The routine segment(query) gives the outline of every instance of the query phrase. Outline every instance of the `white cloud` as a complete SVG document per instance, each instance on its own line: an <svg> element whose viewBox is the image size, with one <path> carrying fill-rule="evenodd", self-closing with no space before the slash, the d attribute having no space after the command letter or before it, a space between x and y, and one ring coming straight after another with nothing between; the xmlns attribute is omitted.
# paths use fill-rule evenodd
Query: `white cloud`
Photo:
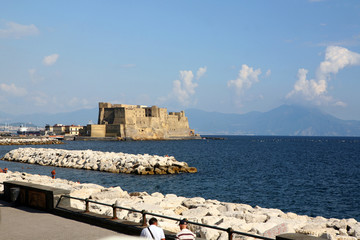
<svg viewBox="0 0 360 240"><path fill-rule="evenodd" d="M4 83L3 83L1 84L0 85L0 90L7 93L11 95L18 96L25 96L27 94L27 90L24 88L19 87L15 86L15 84L11 83L13 84L8 85Z"/></svg>
<svg viewBox="0 0 360 240"><path fill-rule="evenodd" d="M323 80L319 81L317 81L313 79L308 80L307 77L308 70L302 68L298 70L298 81L295 83L294 88L287 96L287 98L289 98L298 93L301 93L302 97L307 101L311 101L322 95L327 92L326 91L327 87L327 82Z"/></svg>
<svg viewBox="0 0 360 240"><path fill-rule="evenodd" d="M59 56L58 54L51 54L53 55L45 56L43 60L43 64L47 66L51 66L51 65L55 64Z"/></svg>
<svg viewBox="0 0 360 240"><path fill-rule="evenodd" d="M33 24L27 25L23 25L13 22L9 22L5 23L5 28L1 29L0 30L0 38L13 38L18 39L27 36L37 35L39 32L38 28Z"/></svg>
<svg viewBox="0 0 360 240"><path fill-rule="evenodd" d="M206 73L207 69L207 67L200 67L197 72L196 77L198 79L199 79Z"/></svg>
<svg viewBox="0 0 360 240"><path fill-rule="evenodd" d="M286 98L301 99L312 102L318 105L326 104L331 103L338 106L345 106L346 104L340 101L334 102L334 99L330 96L327 95L328 82L330 81L332 75L336 74L342 69L348 66L360 65L360 54L352 52L345 48L336 46L330 46L326 48L325 60L321 62L317 70L316 79L307 79L307 75L308 71L305 69L299 69L298 74L298 79L294 86L294 88L291 92L287 94Z"/></svg>
<svg viewBox="0 0 360 240"><path fill-rule="evenodd" d="M175 80L173 83L173 89L172 94L177 98L178 102L185 106L189 105L190 103L191 96L195 95L195 90L198 85L198 83L194 82L194 75L192 71L187 71L183 70L185 71L180 71L180 80ZM204 75L207 70L207 68L206 67L202 67L197 70L197 75L196 79L198 80Z"/></svg>
<svg viewBox="0 0 360 240"><path fill-rule="evenodd" d="M234 88L237 94L240 95L242 94L244 90L249 89L252 85L254 83L259 82L258 78L261 73L261 70L259 69L254 70L253 68L245 64L243 64L241 70L239 71L237 79L228 81L227 86L230 88Z"/></svg>
<svg viewBox="0 0 360 240"><path fill-rule="evenodd" d="M326 48L325 60L320 65L317 72L318 76L316 76L320 79L326 79L330 77L330 74L334 74L338 73L338 71L348 66L356 65L360 64L360 54L353 52L352 52L345 48L336 46L330 46Z"/></svg>
<svg viewBox="0 0 360 240"><path fill-rule="evenodd" d="M346 107L347 105L347 104L341 101L337 101L337 103L336 101L334 105L337 106Z"/></svg>

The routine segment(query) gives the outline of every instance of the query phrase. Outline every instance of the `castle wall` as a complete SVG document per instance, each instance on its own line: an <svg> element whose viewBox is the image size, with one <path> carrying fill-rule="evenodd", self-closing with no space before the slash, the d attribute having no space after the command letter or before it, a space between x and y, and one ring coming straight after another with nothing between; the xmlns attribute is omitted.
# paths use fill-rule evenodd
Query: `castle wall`
<svg viewBox="0 0 360 240"><path fill-rule="evenodd" d="M90 124L92 125L87 125L87 135L91 136L92 137L105 137L106 135L106 125L102 125Z"/></svg>
<svg viewBox="0 0 360 240"><path fill-rule="evenodd" d="M124 136L124 125L122 124L113 124L111 125L106 125L106 137L120 137Z"/></svg>
<svg viewBox="0 0 360 240"><path fill-rule="evenodd" d="M112 104L108 103L99 103L99 113L98 126L107 126L104 128L93 128L95 132L91 135L103 135L107 137L118 137L138 139L164 139L174 137L188 137L195 132L189 128L188 119L185 115L184 111L178 112L171 112L168 114L166 108L160 108L156 106L149 107L138 105ZM104 130L103 134L99 133Z"/></svg>

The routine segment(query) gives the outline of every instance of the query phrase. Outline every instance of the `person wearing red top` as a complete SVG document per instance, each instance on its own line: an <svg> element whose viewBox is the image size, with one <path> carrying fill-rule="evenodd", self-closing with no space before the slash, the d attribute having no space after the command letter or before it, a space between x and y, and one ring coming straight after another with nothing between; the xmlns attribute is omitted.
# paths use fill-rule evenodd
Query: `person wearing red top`
<svg viewBox="0 0 360 240"><path fill-rule="evenodd" d="M56 175L55 169L51 171L52 179L55 179L55 173Z"/></svg>

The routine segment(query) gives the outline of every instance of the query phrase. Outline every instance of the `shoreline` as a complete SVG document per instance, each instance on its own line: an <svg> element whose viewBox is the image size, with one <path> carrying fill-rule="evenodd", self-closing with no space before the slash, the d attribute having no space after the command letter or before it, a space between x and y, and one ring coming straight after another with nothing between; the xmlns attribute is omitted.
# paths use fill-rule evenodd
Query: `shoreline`
<svg viewBox="0 0 360 240"><path fill-rule="evenodd" d="M66 189L71 191L71 196L82 198L91 198L96 201L112 204L116 203L121 206L150 212L177 218L186 218L190 221L226 228L230 227L237 231L247 232L252 234L268 236L281 226L283 233L300 233L320 237L331 240L353 240L360 239L360 223L352 218L346 219L324 218L320 216L316 217L311 217L304 215L298 215L294 213L285 213L279 209L263 208L258 206L252 207L246 204L236 203L221 202L217 200L205 199L201 197L187 198L170 194L163 195L162 193L156 192L151 194L144 192L138 192L130 193L122 190L120 186L107 188L100 185L89 183L78 183L62 179L53 179L49 176L40 175L36 175L20 172L13 172L9 171L8 173L0 173L0 182L12 180L29 182L39 184ZM207 239L226 239L226 236L218 231L201 227L191 228L197 235ZM141 215L122 211L118 213L118 218L131 221L140 221ZM178 226L176 223L160 219L160 226L169 231L178 231ZM111 216L112 210L105 207L91 206L89 211ZM80 209L84 209L84 204L76 200L71 200L71 206Z"/></svg>

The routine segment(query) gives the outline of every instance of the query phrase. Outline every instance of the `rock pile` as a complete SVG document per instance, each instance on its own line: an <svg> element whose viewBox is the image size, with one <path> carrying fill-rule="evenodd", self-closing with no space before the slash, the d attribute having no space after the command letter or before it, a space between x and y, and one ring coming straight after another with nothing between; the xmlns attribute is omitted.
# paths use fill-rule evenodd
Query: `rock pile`
<svg viewBox="0 0 360 240"><path fill-rule="evenodd" d="M122 173L143 175L164 174L173 174L182 172L189 173L194 173L198 171L195 167L189 167L187 163L177 161L174 157L165 156L133 154L106 152L87 150L70 150L56 149L34 148L19 148L8 152L2 159L2 160L52 166L101 171L116 173Z"/></svg>
<svg viewBox="0 0 360 240"><path fill-rule="evenodd" d="M0 145L39 145L58 144L63 144L63 142L57 139L43 138L0 138Z"/></svg>
<svg viewBox="0 0 360 240"><path fill-rule="evenodd" d="M360 239L360 223L353 219L338 219L332 218L328 219L321 217L310 217L289 212L285 213L278 209L272 209L262 208L258 206L254 207L245 204L221 202L216 200L207 200L201 197L189 198L182 197L171 194L164 195L158 192L150 194L145 192L129 193L118 187L105 188L99 185L86 183L82 184L60 179L51 179L50 177L10 171L6 174L0 172L0 182L12 180L30 182L60 188L71 190L71 196L82 198L91 198L96 201L110 204L114 204L131 209L144 210L148 212L169 216L180 219L186 218L190 221L211 225L223 228L232 228L238 231L274 238L275 235L287 232L289 233L294 232L320 237L330 240L353 240ZM199 236L208 240L223 240L228 239L227 233L203 227L198 227L190 225L191 230ZM137 222L141 222L141 214L133 213L123 210L117 213L118 218ZM158 218L160 226L168 231L178 232L179 228L176 222L162 218ZM90 204L90 211L111 216L112 216L112 209L105 206ZM85 204L78 200L71 200L71 206L80 209L85 209ZM240 236L234 236L236 240ZM2 186L0 183L0 191Z"/></svg>

